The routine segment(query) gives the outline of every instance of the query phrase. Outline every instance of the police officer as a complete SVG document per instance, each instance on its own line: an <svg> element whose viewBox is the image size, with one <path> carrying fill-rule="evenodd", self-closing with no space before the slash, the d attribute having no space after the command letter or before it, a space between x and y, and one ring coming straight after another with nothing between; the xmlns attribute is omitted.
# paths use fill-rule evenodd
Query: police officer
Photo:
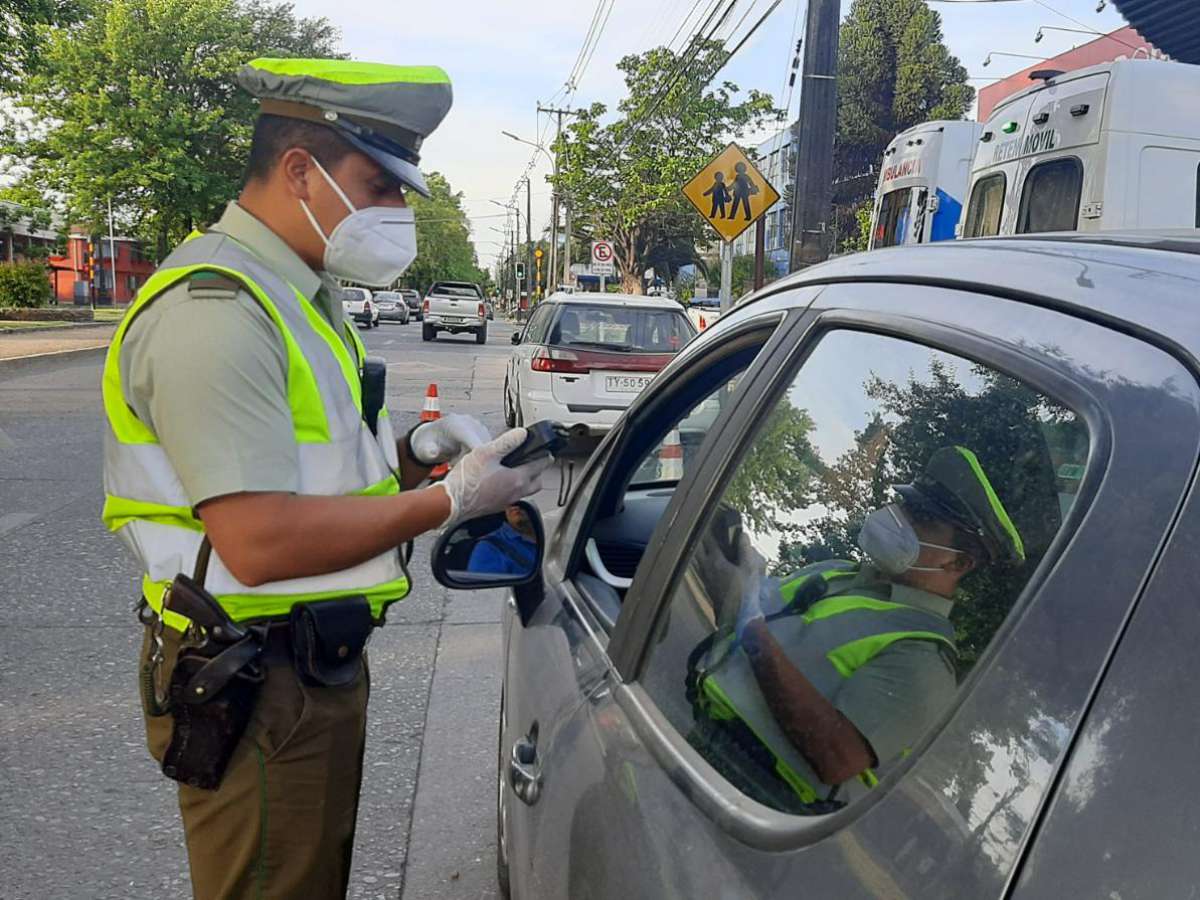
<svg viewBox="0 0 1200 900"><path fill-rule="evenodd" d="M983 565L1024 560L1023 541L973 452L965 447L946 447L932 454L922 475L911 484L894 486L898 500L868 515L858 541L870 563L831 561L810 566L781 581L765 577L765 563L742 533L737 543L737 558L731 566L716 547L701 553L709 568L725 570L705 580L740 598L733 635L701 644L691 660L689 678L699 726L693 742L723 767L745 762L731 777L760 801L804 814L834 809L876 783L880 767L901 758L946 709L956 689L955 633L949 617L960 580Z"/></svg>
<svg viewBox="0 0 1200 900"><path fill-rule="evenodd" d="M112 340L102 380L107 419L104 521L127 542L143 566L143 687L149 748L177 781L195 897L341 898L348 880L362 767L369 678L361 651L370 630L410 588L399 547L424 532L502 508L537 491L542 463L509 470L499 462L526 437L518 428L492 441L480 422L453 414L396 439L385 408L369 412L363 388L364 348L342 311L337 278L371 286L394 283L418 252L406 191L429 195L418 165L421 145L451 107L451 84L443 70L337 60L257 59L241 69L239 83L261 99L244 188L213 228L191 236L169 256L143 289ZM179 611L202 594L229 623L205 628ZM432 466L456 463L442 484L420 488ZM180 573L194 573L203 586L187 585Z"/></svg>

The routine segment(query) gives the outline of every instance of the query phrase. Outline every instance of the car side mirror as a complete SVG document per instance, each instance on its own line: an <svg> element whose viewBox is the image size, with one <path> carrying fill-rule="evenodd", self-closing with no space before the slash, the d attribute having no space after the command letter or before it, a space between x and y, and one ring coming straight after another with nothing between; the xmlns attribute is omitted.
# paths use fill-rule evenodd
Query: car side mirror
<svg viewBox="0 0 1200 900"><path fill-rule="evenodd" d="M516 345L521 343L521 331L517 331L512 334L511 341L512 344Z"/></svg>
<svg viewBox="0 0 1200 900"><path fill-rule="evenodd" d="M461 522L442 534L433 550L432 569L435 579L446 587L462 590L474 590L499 587L515 587L524 585L540 577L545 545L544 530L539 512L531 503L520 501L501 512Z"/></svg>

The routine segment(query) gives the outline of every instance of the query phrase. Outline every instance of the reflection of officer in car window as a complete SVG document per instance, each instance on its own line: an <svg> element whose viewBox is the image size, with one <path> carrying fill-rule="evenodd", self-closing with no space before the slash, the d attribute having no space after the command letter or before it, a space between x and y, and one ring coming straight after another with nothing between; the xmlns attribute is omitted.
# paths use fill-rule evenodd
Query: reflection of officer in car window
<svg viewBox="0 0 1200 900"><path fill-rule="evenodd" d="M526 512L520 506L509 506L505 513L506 522L495 531L481 538L473 550L468 563L468 571L476 573L489 573L519 575L529 574L533 571L537 553L536 534Z"/></svg>
<svg viewBox="0 0 1200 900"><path fill-rule="evenodd" d="M897 501L868 515L858 541L869 562L829 561L812 565L784 579L765 578L765 562L740 532L730 553L713 544L697 553L697 569L708 590L741 597L734 634L718 633L698 647L689 662L689 687L697 715L695 742L702 750L719 748L720 765L738 785L762 802L799 812L829 811L876 781L878 767L903 756L950 704L956 687L954 628L949 620L953 596L963 576L992 562L1024 560L1022 540L972 451L950 446L933 453L923 473L911 484L896 486Z"/></svg>

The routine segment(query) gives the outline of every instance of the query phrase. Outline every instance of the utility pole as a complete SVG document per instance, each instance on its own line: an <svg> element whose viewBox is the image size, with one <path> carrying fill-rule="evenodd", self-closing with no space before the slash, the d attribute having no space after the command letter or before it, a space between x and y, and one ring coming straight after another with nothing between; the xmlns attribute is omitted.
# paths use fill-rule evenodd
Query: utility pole
<svg viewBox="0 0 1200 900"><path fill-rule="evenodd" d="M116 295L117 293L117 272L113 220L111 196L108 199L109 250L110 254L112 289L111 295L112 303L115 309L117 303Z"/></svg>
<svg viewBox="0 0 1200 900"><path fill-rule="evenodd" d="M571 208L569 203L564 203L565 209L564 237L562 275L562 284L570 284L571 248L571 229L572 225L571 216Z"/></svg>
<svg viewBox="0 0 1200 900"><path fill-rule="evenodd" d="M827 222L832 202L833 150L836 125L837 71L840 7L839 0L809 0L802 70L802 85L799 116L792 135L796 144L795 171L792 193L792 228L789 272L824 260L828 254Z"/></svg>
<svg viewBox="0 0 1200 900"><path fill-rule="evenodd" d="M548 271L550 275L548 281L557 278L558 244L558 233L560 198L557 183L559 172L559 146L561 139L564 116L579 115L578 111L548 107L542 107L539 102L537 106L538 113L557 115L557 126L553 161L554 169L554 185L552 196L551 243ZM567 259L563 268L564 272L569 274L569 205L567 211L567 229L565 235L565 246L563 256ZM567 282L567 277L564 273L563 282Z"/></svg>
<svg viewBox="0 0 1200 900"><path fill-rule="evenodd" d="M526 228L527 253L526 280L529 285L530 308L532 309L534 292L533 287L533 272L534 268L533 245L531 233L531 181L527 175L525 181L527 189Z"/></svg>

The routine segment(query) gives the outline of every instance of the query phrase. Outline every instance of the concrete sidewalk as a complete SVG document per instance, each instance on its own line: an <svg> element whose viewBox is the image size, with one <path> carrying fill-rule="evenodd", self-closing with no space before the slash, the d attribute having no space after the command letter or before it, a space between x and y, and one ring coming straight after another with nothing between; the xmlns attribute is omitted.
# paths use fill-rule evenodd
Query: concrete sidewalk
<svg viewBox="0 0 1200 900"><path fill-rule="evenodd" d="M26 332L12 332L0 334L0 361L51 354L66 353L107 347L117 326L113 323L41 330L37 329Z"/></svg>

